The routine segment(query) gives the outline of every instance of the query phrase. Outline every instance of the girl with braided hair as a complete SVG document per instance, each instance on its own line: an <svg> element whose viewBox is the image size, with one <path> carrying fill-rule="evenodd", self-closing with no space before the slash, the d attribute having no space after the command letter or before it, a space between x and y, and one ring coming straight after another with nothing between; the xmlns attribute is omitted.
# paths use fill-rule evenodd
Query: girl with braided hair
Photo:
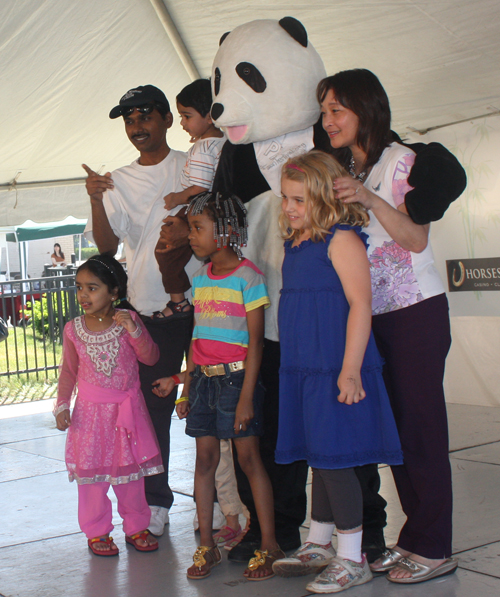
<svg viewBox="0 0 500 597"><path fill-rule="evenodd" d="M54 408L57 428L62 431L68 430L65 458L70 481L76 480L78 487L78 515L80 527L88 539L88 546L95 555L108 556L118 555L118 548L110 535L112 528L112 508L107 493L111 484L118 499L118 510L123 520L126 541L141 552L158 550L158 541L146 530L150 523L151 511L145 497L144 476L158 474L164 471L155 434L140 387L138 361L153 366L159 358L159 351L135 310L127 301L127 276L121 264L108 254L94 255L78 268L76 275L77 299L84 313L66 324L64 331L63 354L58 383L58 395ZM74 409L70 415L70 404L74 394L76 398Z"/></svg>
<svg viewBox="0 0 500 597"><path fill-rule="evenodd" d="M262 542L244 573L248 580L264 580L273 576L272 562L284 556L275 539L272 487L259 454L259 437L262 433L262 403L264 390L259 380L264 331L264 309L270 304L264 277L255 265L243 256L241 250L246 244L247 232L246 210L236 196L223 197L207 192L194 197L189 206L188 213L190 245L197 258L208 261L194 276L192 285L195 324L187 364L183 396L178 399L176 406L179 418L187 418L186 434L196 438L195 490L201 542L193 557L194 563L187 571L188 578L197 580L210 576L211 568L221 562L221 554L212 536L212 519L215 484L215 472L220 458L220 439L233 439L239 463L251 486L262 534Z"/></svg>

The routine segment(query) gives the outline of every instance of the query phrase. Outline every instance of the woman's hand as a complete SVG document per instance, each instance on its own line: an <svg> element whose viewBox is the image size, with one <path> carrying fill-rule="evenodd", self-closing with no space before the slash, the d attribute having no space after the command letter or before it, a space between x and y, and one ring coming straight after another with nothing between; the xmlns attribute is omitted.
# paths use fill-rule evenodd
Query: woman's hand
<svg viewBox="0 0 500 597"><path fill-rule="evenodd" d="M366 394L363 388L360 373L347 372L342 369L342 370L339 376L337 384L340 391L338 397L338 401L347 405L351 405L359 402L365 398Z"/></svg>
<svg viewBox="0 0 500 597"><path fill-rule="evenodd" d="M403 249L417 253L423 252L428 243L429 225L416 225L408 215L404 204L400 205L397 209L379 196L369 190L359 181L349 176L344 176L335 180L333 188L340 200L345 203L351 203L358 202L373 213L391 238L399 244Z"/></svg>
<svg viewBox="0 0 500 597"><path fill-rule="evenodd" d="M125 310L120 310L115 312L113 318L117 324L122 326L124 328L130 333L134 333L137 329L137 325L133 320L131 316L129 311Z"/></svg>
<svg viewBox="0 0 500 597"><path fill-rule="evenodd" d="M56 426L58 430L65 431L71 424L71 418L69 409L65 409L56 416Z"/></svg>
<svg viewBox="0 0 500 597"><path fill-rule="evenodd" d="M349 176L344 176L336 179L334 182L333 188L339 200L342 200L343 203L350 203L359 202L364 206L366 210L370 210L376 201L381 199L365 187L362 182Z"/></svg>
<svg viewBox="0 0 500 597"><path fill-rule="evenodd" d="M152 390L154 394L160 397L167 397L173 390L177 385L172 377L166 377L158 379L152 382L153 388Z"/></svg>

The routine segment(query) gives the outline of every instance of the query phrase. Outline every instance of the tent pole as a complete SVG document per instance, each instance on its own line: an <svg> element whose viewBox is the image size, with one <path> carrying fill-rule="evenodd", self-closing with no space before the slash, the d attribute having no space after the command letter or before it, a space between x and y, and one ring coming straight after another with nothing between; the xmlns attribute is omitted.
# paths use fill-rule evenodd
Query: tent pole
<svg viewBox="0 0 500 597"><path fill-rule="evenodd" d="M19 260L20 274L20 279L27 279L27 265L28 267L27 261L28 257L27 256L27 244L25 241L21 241L17 240L18 247ZM15 238L17 239L17 233Z"/></svg>
<svg viewBox="0 0 500 597"><path fill-rule="evenodd" d="M49 187L83 185L87 179L84 178L76 178L72 179L66 179L43 181L21 182L17 182L14 178L10 183L0 184L0 191L11 191L17 189L31 189L35 188L37 189Z"/></svg>
<svg viewBox="0 0 500 597"><path fill-rule="evenodd" d="M163 0L150 0L152 5L172 44L188 74L193 81L200 78L200 75L178 31L176 26L173 21Z"/></svg>

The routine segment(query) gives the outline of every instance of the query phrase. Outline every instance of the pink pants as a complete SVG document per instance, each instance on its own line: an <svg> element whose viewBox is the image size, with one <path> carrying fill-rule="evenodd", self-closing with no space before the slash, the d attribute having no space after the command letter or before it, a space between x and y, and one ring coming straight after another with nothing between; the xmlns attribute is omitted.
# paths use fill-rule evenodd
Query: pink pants
<svg viewBox="0 0 500 597"><path fill-rule="evenodd" d="M80 528L89 539L109 534L113 530L112 517L112 504L107 495L110 484L105 482L78 485L78 516ZM145 497L144 478L139 480L112 486L118 501L118 511L123 520L123 527L125 534L129 536L146 529L150 523L151 513Z"/></svg>

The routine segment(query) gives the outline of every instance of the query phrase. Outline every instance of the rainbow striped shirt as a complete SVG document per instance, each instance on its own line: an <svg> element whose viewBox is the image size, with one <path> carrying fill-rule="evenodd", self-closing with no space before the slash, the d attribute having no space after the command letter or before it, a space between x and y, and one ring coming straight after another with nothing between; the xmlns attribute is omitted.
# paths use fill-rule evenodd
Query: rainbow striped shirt
<svg viewBox="0 0 500 597"><path fill-rule="evenodd" d="M212 274L212 266L211 262L201 268L194 276L192 284L195 324L193 335L193 340L202 340L215 341L248 348L249 336L246 316L247 312L262 306L266 308L270 305L264 274L248 259L244 259L236 269L226 276L216 276Z"/></svg>

